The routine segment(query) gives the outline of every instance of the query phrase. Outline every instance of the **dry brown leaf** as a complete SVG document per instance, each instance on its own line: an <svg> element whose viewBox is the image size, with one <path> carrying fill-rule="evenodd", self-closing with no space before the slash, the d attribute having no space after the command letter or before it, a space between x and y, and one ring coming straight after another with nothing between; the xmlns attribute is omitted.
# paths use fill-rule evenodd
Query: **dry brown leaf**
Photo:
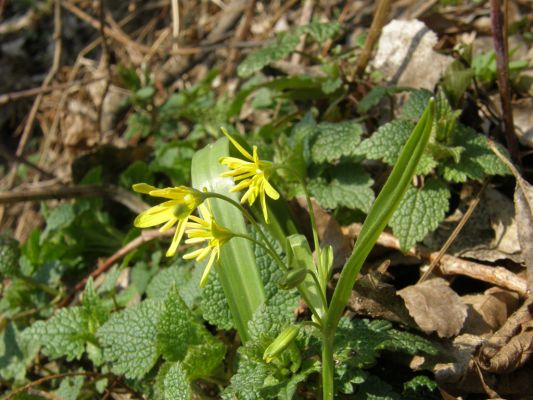
<svg viewBox="0 0 533 400"><path fill-rule="evenodd" d="M458 334L462 328L467 315L467 306L457 294L450 288L445 280L440 278L435 278L416 285L410 286L398 291L398 295L402 297L410 314L414 319L419 327L426 333L436 332L441 337L450 337Z"/></svg>
<svg viewBox="0 0 533 400"><path fill-rule="evenodd" d="M348 302L348 308L358 315L369 316L373 318L378 318L400 323L404 325L416 328L418 326L411 317L402 300L396 293L396 290L393 286L382 281L381 274L372 271L371 273L363 275L357 280L353 289L352 294Z"/></svg>
<svg viewBox="0 0 533 400"><path fill-rule="evenodd" d="M518 238L522 249L523 259L527 268L528 280L528 287L530 292L533 291L533 187L527 182L519 176L516 176L517 182L514 197L517 227L518 229Z"/></svg>
<svg viewBox="0 0 533 400"><path fill-rule="evenodd" d="M480 364L483 369L487 371L499 374L506 374L514 371L524 365L533 351L533 297L530 296L524 303L491 338L486 341L481 348L480 355Z"/></svg>
<svg viewBox="0 0 533 400"><path fill-rule="evenodd" d="M511 313L515 311L518 306L519 299L518 295L499 288L492 288L487 290L484 294L468 295L462 297L463 301L468 305L468 312L466 320L463 327L463 333L475 334L479 335L490 334L499 329L506 321Z"/></svg>

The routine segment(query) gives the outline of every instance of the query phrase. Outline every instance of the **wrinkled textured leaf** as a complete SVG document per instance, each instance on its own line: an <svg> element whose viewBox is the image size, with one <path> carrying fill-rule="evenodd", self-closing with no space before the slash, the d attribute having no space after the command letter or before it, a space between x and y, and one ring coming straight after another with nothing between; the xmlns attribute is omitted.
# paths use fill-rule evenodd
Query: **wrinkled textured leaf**
<svg viewBox="0 0 533 400"><path fill-rule="evenodd" d="M230 309L218 277L217 269L216 268L210 272L211 276L203 290L201 296L201 307L204 319L210 323L218 327L219 329L228 330L234 327Z"/></svg>
<svg viewBox="0 0 533 400"><path fill-rule="evenodd" d="M441 337L449 337L459 334L467 315L467 307L458 295L448 285L444 279L436 278L415 285L407 287L397 292L405 302L410 314L422 330L427 333L435 332Z"/></svg>
<svg viewBox="0 0 533 400"><path fill-rule="evenodd" d="M439 224L444 218L449 206L448 201L450 197L450 192L446 184L436 179L428 179L425 185L421 188L410 187L401 201L399 206L393 215L389 224L400 241L400 245L403 250L407 250L418 241L422 240L427 234L437 228Z"/></svg>
<svg viewBox="0 0 533 400"><path fill-rule="evenodd" d="M163 391L165 400L189 400L191 395L190 391L190 387L186 372L182 365L178 362L172 365L166 374L163 381Z"/></svg>
<svg viewBox="0 0 533 400"><path fill-rule="evenodd" d="M284 33L279 35L274 42L248 55L238 67L237 72L239 76L245 78L260 70L265 66L272 62L285 58L295 49L299 42L299 34L291 33Z"/></svg>
<svg viewBox="0 0 533 400"><path fill-rule="evenodd" d="M17 382L22 382L26 374L26 367L32 360L38 349L38 345L34 342L24 340L23 332L20 332L12 321L9 320L0 334L0 375L4 380L13 379Z"/></svg>
<svg viewBox="0 0 533 400"><path fill-rule="evenodd" d="M335 36L340 30L340 24L337 21L333 22L324 23L318 22L313 22L307 25L299 28L304 32L309 34L316 42L321 43L325 42L326 40Z"/></svg>
<svg viewBox="0 0 533 400"><path fill-rule="evenodd" d="M482 179L486 176L491 175L508 175L510 172L500 159L492 152L488 146L486 137L463 125L457 124L454 133L454 142L465 148L461 154L460 161L456 163L453 159L445 159L439 167L443 177L447 180L453 182L464 182L468 179Z"/></svg>
<svg viewBox="0 0 533 400"><path fill-rule="evenodd" d="M363 168L357 165L351 165L349 166L343 166L342 170L336 173L330 182L320 179L312 180L308 186L310 192L317 200L322 207L326 208L333 209L343 206L352 209L358 209L368 213L375 197L371 187L373 183L372 178L365 172Z"/></svg>
<svg viewBox="0 0 533 400"><path fill-rule="evenodd" d="M311 149L313 161L317 163L330 162L338 160L342 157L355 155L357 146L361 140L362 128L360 124L350 121L335 123L324 122L317 125L318 135Z"/></svg>
<svg viewBox="0 0 533 400"><path fill-rule="evenodd" d="M160 353L169 361L183 361L183 365L191 379L197 377L208 375L212 369L222 361L225 353L225 347L213 337L195 318L179 295L178 289L174 286L170 291L164 303L162 312L157 327L157 345Z"/></svg>
<svg viewBox="0 0 533 400"><path fill-rule="evenodd" d="M363 141L358 148L356 153L365 155L369 159L381 160L390 165L394 165L398 159L401 150L415 126L413 122L402 120L395 120L382 126L369 138ZM422 156L415 173L418 175L425 175L431 172L438 162L426 151Z"/></svg>
<svg viewBox="0 0 533 400"><path fill-rule="evenodd" d="M81 307L62 308L51 318L47 321L38 321L28 329L23 332L24 340L37 342L43 346L42 352L49 357L56 358L66 356L67 360L79 359L82 355L85 349L86 338L83 334L83 319Z"/></svg>
<svg viewBox="0 0 533 400"><path fill-rule="evenodd" d="M150 299L123 311L115 314L98 330L97 335L104 349L104 359L112 364L112 371L132 379L140 379L154 366L160 354L157 347L157 324L162 311L162 302Z"/></svg>

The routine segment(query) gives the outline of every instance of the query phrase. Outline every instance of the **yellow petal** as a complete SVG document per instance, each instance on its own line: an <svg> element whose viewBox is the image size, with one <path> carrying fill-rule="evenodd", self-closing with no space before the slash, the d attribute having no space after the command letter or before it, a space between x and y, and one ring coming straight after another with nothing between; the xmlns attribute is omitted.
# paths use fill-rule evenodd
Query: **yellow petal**
<svg viewBox="0 0 533 400"><path fill-rule="evenodd" d="M182 186L178 187L151 190L150 195L156 197L160 197L177 200L183 200L184 196L192 193L192 189Z"/></svg>
<svg viewBox="0 0 533 400"><path fill-rule="evenodd" d="M207 282L207 279L210 271L214 262L216 254L217 253L213 252L205 268L200 281L200 287L203 288Z"/></svg>
<svg viewBox="0 0 533 400"><path fill-rule="evenodd" d="M267 208L266 204L265 193L261 191L260 200L262 210L265 220L266 223L269 223L268 216Z"/></svg>
<svg viewBox="0 0 533 400"><path fill-rule="evenodd" d="M238 150L241 154L251 161L253 161L253 159L252 155L243 148L236 140L231 137L227 131L223 128L221 128L221 129L224 134Z"/></svg>
<svg viewBox="0 0 533 400"><path fill-rule="evenodd" d="M194 237L192 238L188 238L185 242L185 243L190 244L194 244L203 242L212 238L208 237Z"/></svg>
<svg viewBox="0 0 533 400"><path fill-rule="evenodd" d="M175 255L178 246L184 233L186 225L187 219L186 217L185 219L179 220L171 245L167 251L166 254L167 257L171 257L171 256Z"/></svg>
<svg viewBox="0 0 533 400"><path fill-rule="evenodd" d="M263 180L264 186L264 190L269 197L275 200L277 200L278 199L280 195L279 194L268 181L266 178Z"/></svg>
<svg viewBox="0 0 533 400"><path fill-rule="evenodd" d="M171 228L178 220L178 219L174 217L174 218L169 219L159 230L160 232L164 232Z"/></svg>
<svg viewBox="0 0 533 400"><path fill-rule="evenodd" d="M145 183L136 183L138 184L134 184L132 187L134 191L140 193L149 194L149 192L156 189L155 187Z"/></svg>
<svg viewBox="0 0 533 400"><path fill-rule="evenodd" d="M145 228L150 227L164 223L170 219L174 217L171 211L171 208L159 205L145 211L140 214L135 218L134 222L134 226L141 228Z"/></svg>

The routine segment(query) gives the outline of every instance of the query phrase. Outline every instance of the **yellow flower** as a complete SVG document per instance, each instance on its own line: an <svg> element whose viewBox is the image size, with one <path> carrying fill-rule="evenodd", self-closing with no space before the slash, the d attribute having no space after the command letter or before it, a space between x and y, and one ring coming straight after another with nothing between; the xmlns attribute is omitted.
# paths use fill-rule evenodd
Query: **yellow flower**
<svg viewBox="0 0 533 400"><path fill-rule="evenodd" d="M230 192L237 192L247 188L248 189L241 199L241 203L247 202L251 206L255 201L259 197L265 221L268 223L268 217L265 194L275 200L279 198L279 194L268 181L272 173L273 168L271 162L258 159L257 146L253 146L253 156L246 150L222 128L224 134L238 150L248 161L233 157L223 157L220 162L232 170L222 174L223 177L233 177L235 182L241 181L234 186Z"/></svg>
<svg viewBox="0 0 533 400"><path fill-rule="evenodd" d="M134 222L135 227L146 228L165 223L160 229L160 232L164 232L171 228L177 223L177 227L170 246L166 253L167 257L173 256L176 252L178 246L184 233L188 219L194 210L204 201L205 197L203 193L197 190L183 186L170 188L158 189L150 185L143 183L133 185L133 189L137 192L148 194L151 196L166 198L170 200L146 210L137 216Z"/></svg>
<svg viewBox="0 0 533 400"><path fill-rule="evenodd" d="M219 258L220 254L220 248L234 236L232 232L216 223L210 209L202 203L198 208L204 219L194 216L189 216L190 220L195 221L186 223L186 231L188 238L185 242L189 244L207 242L206 246L200 249L191 252L183 256L184 259L194 259L201 261L211 254L200 281L200 287L204 287L207 281L208 275L215 260Z"/></svg>

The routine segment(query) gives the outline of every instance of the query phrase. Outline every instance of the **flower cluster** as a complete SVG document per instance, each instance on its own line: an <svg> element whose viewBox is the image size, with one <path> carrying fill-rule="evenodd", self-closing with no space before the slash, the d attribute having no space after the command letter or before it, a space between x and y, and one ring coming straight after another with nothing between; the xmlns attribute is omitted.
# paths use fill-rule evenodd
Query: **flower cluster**
<svg viewBox="0 0 533 400"><path fill-rule="evenodd" d="M229 135L225 129L221 129L225 135L237 149L248 161L233 157L223 157L220 162L224 165L228 167L230 171L223 173L222 176L229 177L233 177L234 181L239 183L230 190L233 192L238 192L247 188L247 190L241 199L241 203L247 202L251 206L255 201L259 197L263 214L266 222L268 223L268 214L266 204L266 195L275 200L279 199L279 194L268 181L272 173L272 163L268 161L260 160L257 151L257 147L253 146L252 155L247 151L234 139Z"/></svg>
<svg viewBox="0 0 533 400"><path fill-rule="evenodd" d="M182 238L187 233L188 239L184 243L191 244L205 243L205 247L193 251L183 256L186 259L195 259L200 262L209 256L208 262L200 282L200 286L204 286L215 260L219 259L221 247L235 236L231 231L217 224L212 213L207 200L209 193L183 186L159 189L145 183L140 183L133 186L134 191L156 197L164 198L168 200L139 214L134 222L135 227L147 228L163 224L159 231L164 232L176 226L171 244L166 253L168 257L175 255ZM241 204L246 202L251 206L259 198L265 220L268 224L268 216L266 202L266 196L275 199L279 199L279 194L268 181L272 173L273 168L271 162L259 159L256 146L252 150L253 155L247 151L223 129L224 134L243 156L246 160L233 157L225 157L220 160L221 164L227 166L230 170L221 175L225 177L232 177L237 184L231 189L232 193L247 189L241 200ZM198 209L200 217L192 214Z"/></svg>

